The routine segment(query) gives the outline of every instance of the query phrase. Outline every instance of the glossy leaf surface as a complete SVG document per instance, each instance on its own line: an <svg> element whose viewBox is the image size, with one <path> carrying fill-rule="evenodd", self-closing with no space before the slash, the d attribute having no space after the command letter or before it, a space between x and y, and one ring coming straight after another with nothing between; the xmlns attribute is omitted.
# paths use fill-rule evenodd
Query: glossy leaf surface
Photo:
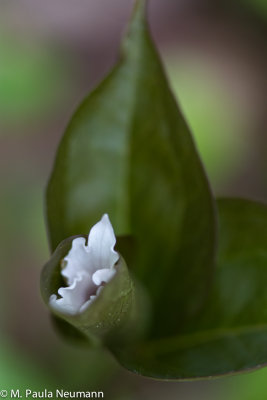
<svg viewBox="0 0 267 400"><path fill-rule="evenodd" d="M267 292L266 288L267 276L267 209L265 205L243 200L225 200L218 201L219 217L219 253L215 281L212 292L202 313L185 328L182 334L161 340L148 342L124 352L115 351L121 363L128 368L142 374L156 378L173 379L185 379L206 378L219 375L245 371L265 365L267 361Z"/></svg>
<svg viewBox="0 0 267 400"><path fill-rule="evenodd" d="M47 192L47 218L52 250L65 238L77 234L85 234L104 212L110 215L116 235L130 235L135 243L135 256L132 273L146 288L153 305L153 315L150 337L161 337L177 333L183 323L200 309L208 292L212 274L216 233L215 213L212 195L188 128L170 90L158 55L151 40L145 17L145 1L139 0L127 35L123 43L120 61L109 76L98 86L84 102L74 116L61 142ZM121 252L127 262L132 255ZM175 316L170 313L165 310L175 310Z"/></svg>

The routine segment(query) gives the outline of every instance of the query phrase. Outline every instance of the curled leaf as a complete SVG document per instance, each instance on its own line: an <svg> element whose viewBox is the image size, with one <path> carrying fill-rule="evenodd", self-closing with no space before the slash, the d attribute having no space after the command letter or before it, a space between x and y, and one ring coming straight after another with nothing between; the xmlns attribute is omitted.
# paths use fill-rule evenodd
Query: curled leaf
<svg viewBox="0 0 267 400"><path fill-rule="evenodd" d="M62 319L93 341L106 340L116 334L120 337L131 323L135 313L135 291L133 283L124 260L121 256L115 266L116 272L112 278L94 298L87 306L82 307L76 312L69 312L68 308L55 305L56 301L54 297L58 290L66 285L61 274L61 265L62 261L71 248L73 240L82 239L86 239L84 236L68 238L60 244L52 256L50 260L45 266L42 272L41 279L41 290L43 299L54 315ZM86 279L83 279L82 283L86 284Z"/></svg>
<svg viewBox="0 0 267 400"><path fill-rule="evenodd" d="M213 274L216 239L216 209L207 179L187 125L170 89L158 55L150 37L145 15L145 0L136 2L135 11L126 36L123 42L120 60L111 73L85 100L73 117L61 141L47 191L47 220L52 250L65 238L80 233L85 233L105 211L110 215L116 234L122 237L130 237L135 246L134 250L129 245L126 253L118 247L133 275L144 287L152 303L152 316L150 337L164 337L178 332L202 307L209 292Z"/></svg>

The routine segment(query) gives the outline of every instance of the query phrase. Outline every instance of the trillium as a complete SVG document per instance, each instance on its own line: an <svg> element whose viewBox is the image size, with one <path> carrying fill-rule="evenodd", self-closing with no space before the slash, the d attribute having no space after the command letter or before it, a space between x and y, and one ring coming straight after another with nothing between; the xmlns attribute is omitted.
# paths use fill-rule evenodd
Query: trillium
<svg viewBox="0 0 267 400"><path fill-rule="evenodd" d="M74 239L72 243L72 248L62 262L63 267L61 273L67 284L67 287L61 287L58 291L59 298L56 294L50 295L50 306L56 311L64 314L73 315L81 313L96 299L106 283L110 281L116 272L115 264L119 259L119 255L114 249L116 240L113 229L107 214L105 214L99 222L93 226L89 233L88 240L88 244L86 244L86 239L81 237Z"/></svg>

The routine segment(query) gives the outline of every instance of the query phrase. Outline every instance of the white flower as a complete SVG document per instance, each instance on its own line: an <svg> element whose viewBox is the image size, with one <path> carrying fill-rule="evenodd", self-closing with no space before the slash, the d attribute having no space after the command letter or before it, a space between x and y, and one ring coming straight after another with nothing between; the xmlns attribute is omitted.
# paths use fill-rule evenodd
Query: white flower
<svg viewBox="0 0 267 400"><path fill-rule="evenodd" d="M88 238L88 244L87 246L85 238L77 238L73 240L71 249L63 261L65 265L61 272L69 287L63 287L58 290L59 298L54 294L50 296L50 306L55 310L61 313L73 315L83 312L96 298L104 287L103 284L109 282L116 273L115 265L119 258L119 254L114 249L116 240L113 229L107 214L105 214L99 222L91 228Z"/></svg>

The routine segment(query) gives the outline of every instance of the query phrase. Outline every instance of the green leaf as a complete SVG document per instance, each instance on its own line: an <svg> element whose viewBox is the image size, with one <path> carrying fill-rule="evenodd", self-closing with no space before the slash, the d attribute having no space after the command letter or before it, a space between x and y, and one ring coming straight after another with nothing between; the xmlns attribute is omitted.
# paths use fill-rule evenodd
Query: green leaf
<svg viewBox="0 0 267 400"><path fill-rule="evenodd" d="M150 336L164 337L169 334L176 334L183 322L196 313L202 306L210 285L216 237L215 207L208 183L187 125L170 90L158 55L151 40L145 17L145 1L138 0L128 33L123 43L120 61L110 74L90 95L76 112L67 129L59 147L54 167L47 190L47 218L52 250L65 238L77 234L84 234L105 212L109 214L116 234L130 237L135 246L132 272L144 285L152 301L153 313ZM131 248L127 255L120 251L128 263L134 252ZM170 313L165 310L175 310L175 317Z"/></svg>
<svg viewBox="0 0 267 400"><path fill-rule="evenodd" d="M142 374L156 378L175 379L184 379L207 378L212 376L240 372L267 365L267 292L266 288L267 276L267 209L266 205L244 200L218 200L219 218L219 250L217 271L213 289L205 308L198 318L193 320L180 335L144 343L130 349L114 350L121 363L128 368Z"/></svg>
<svg viewBox="0 0 267 400"><path fill-rule="evenodd" d="M136 309L137 303L135 299L135 290L126 265L121 256L116 266L116 273L112 280L106 284L104 288L91 305L84 312L73 315L68 315L54 310L50 305L50 296L57 293L59 288L66 285L61 274L61 261L66 255L70 249L74 237L70 237L60 244L48 262L44 267L41 276L41 294L45 302L55 316L63 320L61 323L55 318L54 322L61 333L70 338L82 341L86 338L92 344L98 344L100 340L108 341L112 339L113 342L120 340L120 344L125 334L129 335L129 329L133 330L133 319L136 323ZM136 327L135 331L132 336L143 328Z"/></svg>

